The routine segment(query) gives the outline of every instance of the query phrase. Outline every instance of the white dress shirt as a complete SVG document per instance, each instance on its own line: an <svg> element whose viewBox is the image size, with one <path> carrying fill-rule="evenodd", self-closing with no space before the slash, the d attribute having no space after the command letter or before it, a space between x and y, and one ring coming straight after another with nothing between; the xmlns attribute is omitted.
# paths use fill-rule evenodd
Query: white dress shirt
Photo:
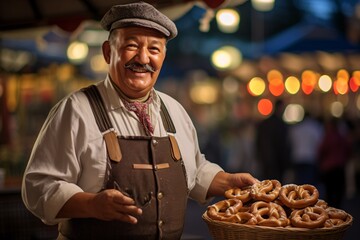
<svg viewBox="0 0 360 240"><path fill-rule="evenodd" d="M105 145L102 134L99 130L87 98L83 92L77 91L64 98L51 110L41 130L35 143L23 178L22 191L22 198L27 208L35 215L47 224L56 224L65 219L57 219L56 215L70 197L79 192L99 192L103 186L107 157ZM219 166L206 160L204 155L200 151L196 131L192 122L185 110L176 100L165 94L154 90L154 102L150 105L151 119L154 126L154 136L167 136L160 114L160 100L158 96L163 100L174 124L176 129L175 137L178 142L187 173L188 188L190 189L190 198L204 204L208 201L206 197L207 191L215 175L222 170ZM113 126L118 135L128 136L145 135L144 131L135 114L127 111L108 77L103 81L97 83Z"/></svg>

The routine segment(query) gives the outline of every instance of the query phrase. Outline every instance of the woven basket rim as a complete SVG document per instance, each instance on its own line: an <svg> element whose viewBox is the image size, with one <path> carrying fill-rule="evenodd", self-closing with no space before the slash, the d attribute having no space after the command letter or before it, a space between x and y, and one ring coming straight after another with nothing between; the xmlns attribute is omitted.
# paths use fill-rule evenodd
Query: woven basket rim
<svg viewBox="0 0 360 240"><path fill-rule="evenodd" d="M349 214L346 223L341 225L330 228L318 228L312 229L292 227L270 227L255 225L248 225L235 223L225 222L217 220L212 219L207 216L207 212L205 211L202 216L203 220L207 223L209 228L213 227L220 227L225 229L228 231L229 229L235 231L261 231L269 233L271 232L276 233L293 234L316 235L320 234L323 235L328 235L333 234L339 232L343 232L352 225L353 221L353 217Z"/></svg>

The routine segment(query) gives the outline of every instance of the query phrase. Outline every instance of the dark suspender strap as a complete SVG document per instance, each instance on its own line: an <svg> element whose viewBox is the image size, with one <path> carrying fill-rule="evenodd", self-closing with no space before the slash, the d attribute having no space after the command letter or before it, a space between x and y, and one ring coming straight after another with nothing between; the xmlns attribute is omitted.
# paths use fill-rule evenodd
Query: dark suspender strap
<svg viewBox="0 0 360 240"><path fill-rule="evenodd" d="M82 89L89 101L91 107L93 111L95 119L99 128L101 132L104 132L112 128L114 128L113 127L110 120L108 115L105 109L105 106L103 102L102 98L98 89L95 85L89 85L91 86Z"/></svg>
<svg viewBox="0 0 360 240"><path fill-rule="evenodd" d="M85 93L89 100L91 108L92 108L96 121L101 132L104 132L109 129L113 128L111 122L105 109L103 101L98 89L95 85L90 85L89 87L83 88L83 92ZM161 111L160 113L164 127L166 131L175 134L176 130L174 125L171 119L167 109L164 103L160 97L161 105Z"/></svg>
<svg viewBox="0 0 360 240"><path fill-rule="evenodd" d="M160 113L164 127L168 133L169 132L175 134L176 132L176 131L175 127L173 123L166 107L164 103L160 97L161 103L161 111Z"/></svg>

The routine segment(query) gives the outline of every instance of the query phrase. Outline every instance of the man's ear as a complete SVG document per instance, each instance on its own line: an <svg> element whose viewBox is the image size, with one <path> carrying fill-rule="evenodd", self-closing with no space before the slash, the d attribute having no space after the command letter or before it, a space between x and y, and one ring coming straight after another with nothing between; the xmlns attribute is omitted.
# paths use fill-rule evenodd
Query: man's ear
<svg viewBox="0 0 360 240"><path fill-rule="evenodd" d="M110 59L111 49L109 41L108 40L106 41L102 44L102 50L103 56L107 64L111 63L110 62Z"/></svg>

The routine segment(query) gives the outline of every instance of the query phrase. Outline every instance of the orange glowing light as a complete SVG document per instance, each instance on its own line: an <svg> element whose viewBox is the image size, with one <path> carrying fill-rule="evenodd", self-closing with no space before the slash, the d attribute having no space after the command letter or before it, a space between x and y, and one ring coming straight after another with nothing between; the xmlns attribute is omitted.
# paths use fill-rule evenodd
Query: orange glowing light
<svg viewBox="0 0 360 240"><path fill-rule="evenodd" d="M272 102L268 99L261 99L258 103L257 107L260 114L261 114L265 116L269 115L269 113L270 115L273 109L273 105Z"/></svg>
<svg viewBox="0 0 360 240"><path fill-rule="evenodd" d="M345 79L347 82L349 79L349 75L348 71L344 69L340 69L337 73L337 77L338 79L342 78L340 79Z"/></svg>
<svg viewBox="0 0 360 240"><path fill-rule="evenodd" d="M351 77L349 81L349 86L351 90L351 91L356 92L358 91L359 87L360 86L356 83L356 79L353 77Z"/></svg>
<svg viewBox="0 0 360 240"><path fill-rule="evenodd" d="M360 86L360 71L354 71L352 75L352 76L354 79L354 83L359 86Z"/></svg>
<svg viewBox="0 0 360 240"><path fill-rule="evenodd" d="M314 72L309 70L305 70L302 74L301 78L302 80L301 87L304 93L308 95L312 93L315 87L317 81L317 77L315 73Z"/></svg>
<svg viewBox="0 0 360 240"><path fill-rule="evenodd" d="M278 81L279 79L282 83L283 79L283 76L281 72L277 70L273 69L274 70L270 70L267 75L267 78L270 83L273 81Z"/></svg>
<svg viewBox="0 0 360 240"><path fill-rule="evenodd" d="M334 92L335 94L339 94L343 95L347 93L349 89L348 82L347 80L343 78L341 78L337 79L334 83Z"/></svg>
<svg viewBox="0 0 360 240"><path fill-rule="evenodd" d="M279 96L284 92L285 86L284 88L284 83L279 79L276 79L272 80L269 84L269 91L275 96Z"/></svg>

